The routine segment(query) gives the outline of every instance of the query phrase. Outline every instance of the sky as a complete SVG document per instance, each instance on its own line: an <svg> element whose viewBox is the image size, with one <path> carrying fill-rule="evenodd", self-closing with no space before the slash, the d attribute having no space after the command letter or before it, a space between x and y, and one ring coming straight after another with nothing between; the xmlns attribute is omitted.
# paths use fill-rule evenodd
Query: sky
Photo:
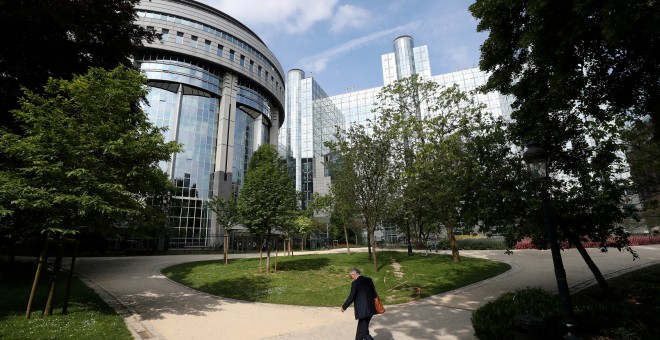
<svg viewBox="0 0 660 340"><path fill-rule="evenodd" d="M415 46L428 45L432 74L436 75L478 66L481 45L488 35L477 31L477 22L467 9L475 0L239 0L197 0L228 14L243 23L260 37L281 63L285 73L294 68L301 69L313 77L330 96L348 92L382 86L381 55L393 52L393 40L402 35L413 36Z"/></svg>

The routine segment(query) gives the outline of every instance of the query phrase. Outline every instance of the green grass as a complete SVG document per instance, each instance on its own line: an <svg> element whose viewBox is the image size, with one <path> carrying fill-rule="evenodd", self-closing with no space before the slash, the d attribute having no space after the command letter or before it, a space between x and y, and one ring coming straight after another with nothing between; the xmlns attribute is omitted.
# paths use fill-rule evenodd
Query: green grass
<svg viewBox="0 0 660 340"><path fill-rule="evenodd" d="M344 301L350 289L350 279L347 272L352 267L358 267L363 274L373 278L378 292L385 304L401 304L445 292L495 276L506 271L510 268L507 264L486 260L463 257L461 263L453 263L450 256L442 255L423 256L417 253L411 256L401 252L378 252L377 256L379 271L373 272L373 264L366 253L311 255L278 258L277 272L259 274L259 259L247 259L233 260L226 266L220 261L195 262L178 265L164 269L163 274L173 280L195 289L215 295L242 300L282 304L314 306L336 306ZM402 278L396 278L392 259L401 266ZM418 287L422 287L421 296L418 294ZM274 263L275 257L270 260Z"/></svg>
<svg viewBox="0 0 660 340"><path fill-rule="evenodd" d="M575 334L583 339L655 339L660 339L660 324L657 319L660 314L660 263L607 280L610 290L606 292L596 285L571 295L574 309ZM565 332L562 323L563 318L559 298L556 293L545 291L538 287L534 287L506 293L478 308L473 314L471 319L476 335L479 339L510 339L515 337L515 316L529 314L542 320L546 325L530 328L531 334L525 334L530 338L541 333L553 339L558 337Z"/></svg>
<svg viewBox="0 0 660 340"><path fill-rule="evenodd" d="M63 272L60 276L62 280L58 282L58 287L52 316L42 318L41 313L46 302L47 286L49 279L48 271L42 274L32 308L33 311L29 320L25 320L25 312L36 268L32 265L18 263L9 268L1 268L0 275L0 339L95 339L124 340L133 339L122 318L118 315L90 289L75 277L72 286L67 315L61 315L67 273Z"/></svg>
<svg viewBox="0 0 660 340"><path fill-rule="evenodd" d="M590 287L573 295L580 334L585 336L600 337L604 339L660 339L660 325L658 321L660 317L660 263L613 278L607 281L611 289L611 293L605 293L597 286Z"/></svg>

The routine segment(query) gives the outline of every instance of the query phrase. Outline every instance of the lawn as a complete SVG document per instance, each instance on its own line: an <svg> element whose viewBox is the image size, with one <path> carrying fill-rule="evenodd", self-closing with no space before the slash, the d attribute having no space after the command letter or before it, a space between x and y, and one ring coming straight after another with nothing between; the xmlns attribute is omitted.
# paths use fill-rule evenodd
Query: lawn
<svg viewBox="0 0 660 340"><path fill-rule="evenodd" d="M660 339L660 325L658 321L660 317L660 263L616 277L607 281L612 291L604 293L598 286L592 286L573 295L580 334L597 339Z"/></svg>
<svg viewBox="0 0 660 340"><path fill-rule="evenodd" d="M46 302L47 287L49 279L48 272L43 272L33 305L33 311L29 320L25 319L26 308L36 268L34 264L16 263L9 268L1 268L0 275L0 339L19 339L23 340L36 339L93 339L126 340L133 339L122 318L89 288L75 277L73 281L67 316L61 314L63 297L64 297L66 273L62 272L55 301L53 315L48 317L42 317L41 312Z"/></svg>
<svg viewBox="0 0 660 340"><path fill-rule="evenodd" d="M288 257L279 257L277 261L277 271L270 273L259 273L259 259L245 259L233 260L226 266L220 261L212 261L187 263L167 268L162 271L168 278L195 289L215 295L242 300L282 304L314 306L336 306L342 303L350 290L350 279L347 271L352 267L358 267L364 275L373 278L377 291L385 304L399 304L442 293L492 277L507 271L510 267L506 264L487 260L463 257L461 263L453 263L450 256L433 254L427 257L417 253L411 256L401 252L378 252L377 257L379 270L375 272L367 253L311 255Z"/></svg>

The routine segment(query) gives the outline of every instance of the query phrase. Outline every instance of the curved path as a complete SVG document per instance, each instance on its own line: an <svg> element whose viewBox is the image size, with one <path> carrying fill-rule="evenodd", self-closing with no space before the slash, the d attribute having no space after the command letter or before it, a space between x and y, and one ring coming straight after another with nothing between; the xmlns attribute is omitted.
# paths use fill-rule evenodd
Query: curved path
<svg viewBox="0 0 660 340"><path fill-rule="evenodd" d="M174 264L195 261L221 259L222 255L174 255L168 256L82 258L76 264L76 271L86 283L95 289L122 314L136 339L166 339L170 340L227 339L354 339L356 324L351 310L341 314L339 307L343 301L337 301L337 307L306 307L246 302L213 296L193 290L169 280L160 273L161 269ZM550 251L528 250L515 250L512 255L506 255L500 250L490 251L461 251L462 256L485 258L509 263L513 269L497 277L453 291L406 304L386 307L387 313L373 317L370 329L376 339L474 339L470 316L475 309L505 292L530 286L539 286L549 291L557 291ZM590 254L605 276L614 276L660 262L660 245L634 247L641 257L634 261L629 253L611 249L606 254L596 249L589 249ZM594 283L593 276L575 249L561 252L569 284L573 292ZM233 259L255 255L233 255ZM347 281L346 294L351 289Z"/></svg>

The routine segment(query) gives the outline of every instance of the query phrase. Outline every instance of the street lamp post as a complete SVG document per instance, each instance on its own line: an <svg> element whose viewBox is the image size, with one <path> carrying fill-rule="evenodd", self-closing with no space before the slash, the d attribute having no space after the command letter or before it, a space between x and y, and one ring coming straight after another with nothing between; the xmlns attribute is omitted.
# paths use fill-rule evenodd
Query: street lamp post
<svg viewBox="0 0 660 340"><path fill-rule="evenodd" d="M542 199L544 218L549 240L558 292L562 308L563 320L567 328L567 333L564 338L573 338L571 331L574 324L573 309L565 271L557 238L557 233L549 202L548 192L546 186L548 179L548 155L547 151L535 143L530 143L523 154L523 159L527 165L534 180L540 183L540 195Z"/></svg>

